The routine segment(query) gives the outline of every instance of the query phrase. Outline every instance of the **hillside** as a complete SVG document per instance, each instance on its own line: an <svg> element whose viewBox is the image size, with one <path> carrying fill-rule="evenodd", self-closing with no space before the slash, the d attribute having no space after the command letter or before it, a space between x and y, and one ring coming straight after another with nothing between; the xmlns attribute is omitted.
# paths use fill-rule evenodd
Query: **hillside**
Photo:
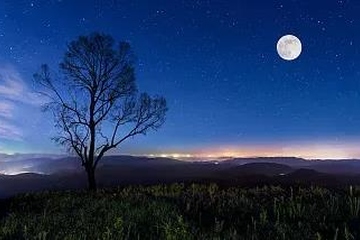
<svg viewBox="0 0 360 240"><path fill-rule="evenodd" d="M229 186L233 185L250 186L269 184L279 184L286 185L298 183L313 184L318 184L330 186L342 186L350 184L360 184L360 174L357 173L356 166L358 161L354 162L340 161L336 162L318 161L303 167L296 167L296 164L289 165L274 163L274 159L270 159L270 162L263 162L267 159L256 159L252 162L243 164L225 162L217 164L213 162L185 162L172 159L156 158L145 158L122 156L114 156L105 158L103 163L99 165L97 172L97 179L100 187L124 186L131 184L154 184L184 182L197 182L202 183L215 182L222 185ZM5 175L0 175L0 197L7 197L18 193L51 189L82 189L87 187L86 176L83 170L76 160L69 158L61 158L56 160L54 159L48 162L44 161L41 167L49 170L50 174L24 174L11 176ZM69 163L68 168L61 165L63 162ZM295 158L295 162L302 161ZM60 164L63 168L57 168ZM285 162L291 162L291 159ZM352 172L349 174L350 168Z"/></svg>
<svg viewBox="0 0 360 240"><path fill-rule="evenodd" d="M360 220L358 211L354 209L356 199L360 198L360 191L356 188L348 188L336 189L316 187L290 187L268 186L252 188L233 187L229 188L222 188L214 184L199 185L195 184L174 184L168 185L138 186L101 190L96 193L82 192L46 192L38 194L26 194L0 202L0 239L91 239L164 239L183 240L212 239L290 239L294 240L315 239L360 239ZM348 236L348 238L339 238L335 236Z"/></svg>

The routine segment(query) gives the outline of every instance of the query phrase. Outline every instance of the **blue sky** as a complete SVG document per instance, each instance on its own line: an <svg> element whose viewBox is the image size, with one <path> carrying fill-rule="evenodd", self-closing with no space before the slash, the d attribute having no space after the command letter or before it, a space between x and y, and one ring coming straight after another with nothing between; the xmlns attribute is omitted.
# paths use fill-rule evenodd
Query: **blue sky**
<svg viewBox="0 0 360 240"><path fill-rule="evenodd" d="M81 35L99 31L111 34L116 40L129 40L137 55L137 81L140 90L165 96L168 102L169 110L166 123L159 131L130 141L118 150L122 153L170 153L256 155L342 156L351 157L359 156L357 149L360 133L360 109L359 105L360 55L360 3L356 1L294 0L281 1L237 0L222 1L218 0L132 1L81 1L59 0L15 1L5 0L0 2L0 152L62 152L49 138L54 134L51 116L41 113L40 108L43 99L33 92L32 75L42 63L48 63L55 71L68 42ZM281 36L290 33L299 37L303 45L303 52L297 60L289 62L280 59L276 52L276 42Z"/></svg>

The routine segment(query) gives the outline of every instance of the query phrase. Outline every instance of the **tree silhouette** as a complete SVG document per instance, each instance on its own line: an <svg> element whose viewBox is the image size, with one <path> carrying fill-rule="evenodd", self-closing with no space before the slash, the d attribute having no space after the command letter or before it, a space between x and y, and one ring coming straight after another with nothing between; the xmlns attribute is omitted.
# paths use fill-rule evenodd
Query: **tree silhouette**
<svg viewBox="0 0 360 240"><path fill-rule="evenodd" d="M86 36L81 36L69 44L60 66L61 77L54 78L47 65L42 65L40 71L34 75L35 80L42 87L41 92L50 98L44 109L52 112L55 120L55 126L58 130L58 135L52 139L64 146L70 151L78 156L88 176L88 185L90 190L95 190L97 186L95 176L96 168L106 152L117 147L127 139L139 134L145 134L150 130L156 130L161 127L164 122L167 109L166 100L162 97L150 97L147 93L138 94L135 81L134 66L134 55L128 42L121 42L116 48L114 39L108 35L96 33Z"/></svg>

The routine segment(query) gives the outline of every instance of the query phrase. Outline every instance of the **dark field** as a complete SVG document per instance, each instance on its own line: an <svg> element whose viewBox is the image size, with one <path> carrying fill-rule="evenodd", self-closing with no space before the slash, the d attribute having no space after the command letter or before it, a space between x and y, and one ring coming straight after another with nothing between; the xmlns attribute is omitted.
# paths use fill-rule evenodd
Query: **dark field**
<svg viewBox="0 0 360 240"><path fill-rule="evenodd" d="M170 184L172 185L133 186L103 190L93 193L78 191L49 192L20 195L6 200L2 200L0 232L1 239L360 239L360 234L360 189L353 187L330 188L309 186L284 187L276 186L268 186L248 188L242 187L220 187L215 184Z"/></svg>

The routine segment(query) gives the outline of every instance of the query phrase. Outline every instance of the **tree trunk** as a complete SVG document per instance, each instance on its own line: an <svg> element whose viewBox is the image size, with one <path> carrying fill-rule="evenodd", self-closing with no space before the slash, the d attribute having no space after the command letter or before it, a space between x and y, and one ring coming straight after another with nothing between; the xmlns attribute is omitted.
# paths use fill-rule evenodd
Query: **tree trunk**
<svg viewBox="0 0 360 240"><path fill-rule="evenodd" d="M91 191L95 191L97 188L95 174L95 169L91 167L87 169L86 170L88 178L88 189Z"/></svg>

